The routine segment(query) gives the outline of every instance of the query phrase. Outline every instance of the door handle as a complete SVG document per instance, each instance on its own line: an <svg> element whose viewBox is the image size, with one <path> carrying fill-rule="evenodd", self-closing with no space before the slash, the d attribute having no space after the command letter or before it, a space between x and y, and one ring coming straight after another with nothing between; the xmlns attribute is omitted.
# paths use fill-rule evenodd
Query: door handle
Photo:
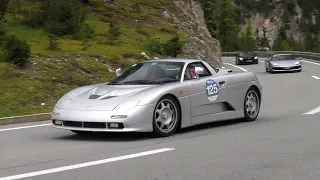
<svg viewBox="0 0 320 180"><path fill-rule="evenodd" d="M223 86L225 83L225 81L220 81L219 84Z"/></svg>

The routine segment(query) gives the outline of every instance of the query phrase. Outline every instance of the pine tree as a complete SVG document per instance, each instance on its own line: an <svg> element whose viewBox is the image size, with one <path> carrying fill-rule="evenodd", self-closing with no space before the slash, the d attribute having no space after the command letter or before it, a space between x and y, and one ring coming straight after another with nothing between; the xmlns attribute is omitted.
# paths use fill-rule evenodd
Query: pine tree
<svg viewBox="0 0 320 180"><path fill-rule="evenodd" d="M220 41L222 48L223 51L230 51L238 49L238 34L240 30L239 26L235 23L235 19L236 15L234 6L230 0L219 0L217 4L218 20L218 29L219 35L218 37Z"/></svg>
<svg viewBox="0 0 320 180"><path fill-rule="evenodd" d="M9 1L10 0L0 0L0 21L3 20L4 17L8 7Z"/></svg>
<svg viewBox="0 0 320 180"><path fill-rule="evenodd" d="M257 45L261 47L262 46L261 42L263 42L261 40L263 39L261 39L259 34L260 30L258 27L255 32L255 36L257 44Z"/></svg>
<svg viewBox="0 0 320 180"><path fill-rule="evenodd" d="M119 26L116 25L112 23L110 23L109 26L108 36L109 44L114 45L116 40L118 40L119 37L121 33L120 34L120 30Z"/></svg>
<svg viewBox="0 0 320 180"><path fill-rule="evenodd" d="M214 38L218 38L219 34L218 26L217 5L217 0L204 0L200 2L202 3L201 4L204 12L204 15L208 29L211 34Z"/></svg>
<svg viewBox="0 0 320 180"><path fill-rule="evenodd" d="M287 51L285 50L291 49L290 44L289 47L287 45L289 44L288 39L284 28L281 26L278 31L278 34L276 40L274 42L272 49L278 51Z"/></svg>
<svg viewBox="0 0 320 180"><path fill-rule="evenodd" d="M263 26L262 30L263 32L263 38L262 36L260 43L262 48L263 47L268 47L269 49L270 45L270 42L267 36L267 31L266 27Z"/></svg>

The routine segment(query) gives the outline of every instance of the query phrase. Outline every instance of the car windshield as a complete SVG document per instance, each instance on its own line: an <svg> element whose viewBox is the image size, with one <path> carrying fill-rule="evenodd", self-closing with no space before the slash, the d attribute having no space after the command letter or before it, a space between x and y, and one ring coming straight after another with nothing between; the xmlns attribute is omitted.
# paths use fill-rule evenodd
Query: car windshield
<svg viewBox="0 0 320 180"><path fill-rule="evenodd" d="M240 52L240 56L253 56L255 55L251 52Z"/></svg>
<svg viewBox="0 0 320 180"><path fill-rule="evenodd" d="M275 56L271 59L274 61L280 61L291 60L295 60L295 57L292 55L278 55L276 56Z"/></svg>
<svg viewBox="0 0 320 180"><path fill-rule="evenodd" d="M156 62L152 61L154 62L145 62L136 64L127 69L125 72L115 79L109 83L110 85L131 84L161 84L175 82L180 81L181 76L183 67L184 67L184 63L182 62L176 62L160 61Z"/></svg>

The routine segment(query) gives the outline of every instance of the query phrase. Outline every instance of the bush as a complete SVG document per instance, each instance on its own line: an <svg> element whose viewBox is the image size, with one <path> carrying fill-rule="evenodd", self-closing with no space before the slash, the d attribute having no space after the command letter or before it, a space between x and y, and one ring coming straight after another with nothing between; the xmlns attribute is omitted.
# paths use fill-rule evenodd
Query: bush
<svg viewBox="0 0 320 180"><path fill-rule="evenodd" d="M109 44L114 45L115 43L118 39L121 33L120 32L120 27L112 23L110 23L109 26L109 30L107 35L109 42Z"/></svg>
<svg viewBox="0 0 320 180"><path fill-rule="evenodd" d="M49 42L49 49L53 51L59 50L60 49L59 44L60 44L58 40L58 37L56 35L52 34L48 34Z"/></svg>
<svg viewBox="0 0 320 180"><path fill-rule="evenodd" d="M180 39L178 35L175 36L170 40L164 44L163 49L164 47L164 53L169 56L176 57L179 55L182 49L184 43L180 41Z"/></svg>
<svg viewBox="0 0 320 180"><path fill-rule="evenodd" d="M80 6L81 4L79 0L43 0L40 7L41 11L42 11L46 29L51 33L60 36L72 34L73 35L79 33L81 25L84 22L85 18L84 14L80 12Z"/></svg>
<svg viewBox="0 0 320 180"><path fill-rule="evenodd" d="M79 34L78 32L75 36L76 39L86 39L90 38L89 39L93 37L95 32L88 24L84 23L80 25L80 29Z"/></svg>
<svg viewBox="0 0 320 180"><path fill-rule="evenodd" d="M5 54L5 59L9 61L18 66L23 67L28 60L30 56L30 46L25 42L27 41L22 41L18 39L16 38L18 37L11 35L13 36L10 36L6 37L4 44L3 49L6 55Z"/></svg>
<svg viewBox="0 0 320 180"><path fill-rule="evenodd" d="M150 39L149 39L146 44L146 47L145 48L150 51L155 53L162 54L162 45L160 41L158 40L160 39L154 38Z"/></svg>
<svg viewBox="0 0 320 180"><path fill-rule="evenodd" d="M43 25L43 18L39 8L34 8L30 9L27 9L21 10L21 15L25 16L24 17L23 23L30 27L34 28Z"/></svg>

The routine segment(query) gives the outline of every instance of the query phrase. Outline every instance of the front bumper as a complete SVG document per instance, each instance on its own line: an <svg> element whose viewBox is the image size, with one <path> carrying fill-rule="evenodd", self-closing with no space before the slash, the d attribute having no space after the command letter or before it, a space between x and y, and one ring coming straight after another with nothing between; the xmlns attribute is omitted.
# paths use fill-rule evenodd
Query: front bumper
<svg viewBox="0 0 320 180"><path fill-rule="evenodd" d="M258 61L258 59L252 58L245 58L241 60L239 59L240 64L241 63L247 63L245 64L257 63Z"/></svg>
<svg viewBox="0 0 320 180"><path fill-rule="evenodd" d="M286 72L301 71L302 69L302 67L300 66L293 66L291 67L271 67L271 71L276 72Z"/></svg>
<svg viewBox="0 0 320 180"><path fill-rule="evenodd" d="M83 111L63 109L59 109L55 108L52 114L52 127L60 129L73 130L83 131L104 132L149 132L153 131L153 127L152 123L153 119L153 112L155 107L155 103L150 105L142 106L137 106L129 110L116 112L112 111ZM124 119L112 119L111 117L115 115L123 115L128 116ZM120 125L119 127L115 128L110 127L110 123L115 123ZM58 125L54 123L57 120L62 123Z"/></svg>

